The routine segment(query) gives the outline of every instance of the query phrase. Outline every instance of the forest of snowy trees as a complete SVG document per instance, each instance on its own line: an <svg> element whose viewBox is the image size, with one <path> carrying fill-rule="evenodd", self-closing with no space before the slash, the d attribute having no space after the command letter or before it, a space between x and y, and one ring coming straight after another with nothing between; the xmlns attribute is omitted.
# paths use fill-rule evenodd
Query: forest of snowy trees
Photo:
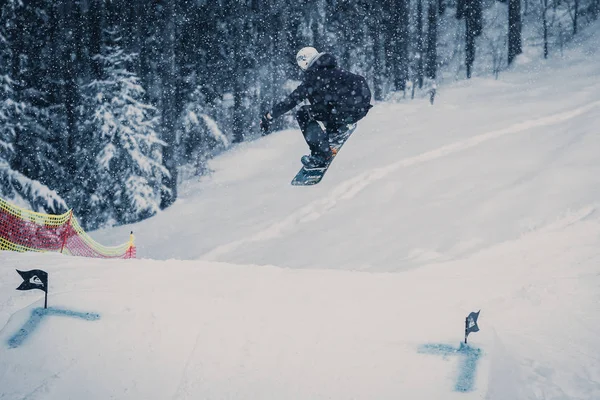
<svg viewBox="0 0 600 400"><path fill-rule="evenodd" d="M133 222L152 215L174 202L181 173L206 174L206 160L230 145L259 136L258 117L295 86L301 75L293 59L298 49L309 45L334 54L342 67L367 77L376 100L421 99L440 82L485 75L498 77L527 46L538 58L557 56L582 27L599 16L600 0L346 0L1 0L0 17L0 196L39 211L58 213L71 206L87 229ZM291 123L290 118L277 121L279 128Z"/></svg>

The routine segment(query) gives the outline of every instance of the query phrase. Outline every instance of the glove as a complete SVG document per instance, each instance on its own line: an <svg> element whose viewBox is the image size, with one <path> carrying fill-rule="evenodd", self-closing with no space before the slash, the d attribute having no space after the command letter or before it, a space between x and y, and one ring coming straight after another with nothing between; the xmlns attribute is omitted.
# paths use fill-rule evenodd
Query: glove
<svg viewBox="0 0 600 400"><path fill-rule="evenodd" d="M266 112L262 117L260 123L260 127L262 131L266 134L269 130L273 120L273 119L268 111L267 114Z"/></svg>

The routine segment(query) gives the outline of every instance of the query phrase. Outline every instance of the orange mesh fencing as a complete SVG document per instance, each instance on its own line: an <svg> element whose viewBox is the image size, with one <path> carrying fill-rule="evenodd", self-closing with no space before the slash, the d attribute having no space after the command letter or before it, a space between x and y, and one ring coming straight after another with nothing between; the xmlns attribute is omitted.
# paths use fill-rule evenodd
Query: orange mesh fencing
<svg viewBox="0 0 600 400"><path fill-rule="evenodd" d="M35 212L15 206L0 198L0 250L47 252L59 252L70 255L99 258L118 258L127 259L136 257L136 251L133 234L130 235L130 240L122 245L111 247L103 246L91 238L81 227L71 210L61 215L52 215Z"/></svg>

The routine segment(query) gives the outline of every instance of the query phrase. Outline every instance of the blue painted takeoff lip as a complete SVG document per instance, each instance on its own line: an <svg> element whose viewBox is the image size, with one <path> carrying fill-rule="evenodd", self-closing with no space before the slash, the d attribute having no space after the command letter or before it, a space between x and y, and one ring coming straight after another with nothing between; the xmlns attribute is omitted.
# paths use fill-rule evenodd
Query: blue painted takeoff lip
<svg viewBox="0 0 600 400"><path fill-rule="evenodd" d="M48 316L59 316L75 318L90 321L95 321L100 319L100 315L96 313L84 312L80 312L57 308L50 307L46 309L42 308L36 308L32 310L31 315L28 321L26 321L22 328L10 338L9 337L8 344L9 348L16 348L22 345L29 336L36 330L43 319Z"/></svg>
<svg viewBox="0 0 600 400"><path fill-rule="evenodd" d="M418 353L440 355L444 357L454 355L458 355L462 356L462 361L459 365L459 373L455 387L455 391L460 392L468 392L473 390L476 375L477 363L482 354L481 349L472 347L467 344L461 343L458 348L445 344L425 344L419 347Z"/></svg>

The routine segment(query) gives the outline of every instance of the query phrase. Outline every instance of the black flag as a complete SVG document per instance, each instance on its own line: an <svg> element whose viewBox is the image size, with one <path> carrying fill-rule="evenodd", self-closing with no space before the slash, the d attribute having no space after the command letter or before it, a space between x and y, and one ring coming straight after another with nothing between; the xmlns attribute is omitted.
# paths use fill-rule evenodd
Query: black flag
<svg viewBox="0 0 600 400"><path fill-rule="evenodd" d="M43 291L47 293L48 289L48 276L47 272L40 270L21 271L17 270L23 279L23 281L17 290L27 290L38 289Z"/></svg>
<svg viewBox="0 0 600 400"><path fill-rule="evenodd" d="M479 328L477 324L477 320L480 312L480 310L477 312L471 312L467 317L465 321L465 343L467 342L467 338L470 332L478 332Z"/></svg>

